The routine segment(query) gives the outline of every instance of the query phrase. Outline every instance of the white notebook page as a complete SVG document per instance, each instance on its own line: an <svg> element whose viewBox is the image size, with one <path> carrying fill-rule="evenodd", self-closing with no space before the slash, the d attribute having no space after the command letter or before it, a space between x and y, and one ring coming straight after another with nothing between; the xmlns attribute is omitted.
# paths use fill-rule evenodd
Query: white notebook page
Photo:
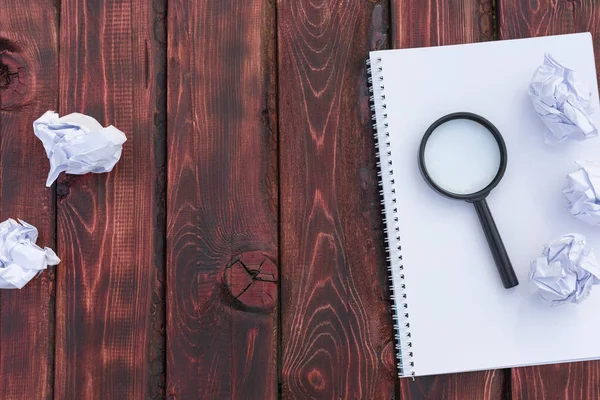
<svg viewBox="0 0 600 400"><path fill-rule="evenodd" d="M573 218L566 208L561 191L566 183L566 174L576 170L575 160L590 160L600 162L600 138L550 147L545 144L542 133L544 126L532 107L528 92L528 85L535 69L542 65L546 51L566 66L578 71L582 79L593 91L594 102L598 108L598 90L591 35L579 34L454 46L372 52L371 63L381 57L384 81L401 240L415 375L427 375L596 358L600 358L600 287L595 288L588 300L578 305L570 304L554 308L543 305L529 293L527 276L530 262L540 254L545 244L569 232L582 233L600 256L600 230ZM508 163L505 177L487 199L520 282L516 288L507 290L503 287L473 206L467 203L442 197L427 186L418 169L417 154L422 136L430 124L443 115L459 111L470 111L481 115L496 125L506 141L508 152ZM600 113L594 115L595 123L600 127Z"/></svg>

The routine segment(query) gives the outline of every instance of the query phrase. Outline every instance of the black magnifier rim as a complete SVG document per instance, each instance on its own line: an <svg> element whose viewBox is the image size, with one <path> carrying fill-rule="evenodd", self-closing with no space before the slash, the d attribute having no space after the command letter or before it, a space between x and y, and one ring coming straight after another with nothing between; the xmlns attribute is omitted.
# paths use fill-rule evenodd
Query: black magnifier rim
<svg viewBox="0 0 600 400"><path fill-rule="evenodd" d="M457 200L474 201L480 200L486 198L490 191L496 187L504 175L507 163L507 150L505 142L499 131L490 121L479 115L468 112L456 112L444 116L435 121L427 130L424 135L420 144L418 161L421 172L426 182L436 191L443 195ZM425 164L424 156L426 145L432 133L441 125L455 119L467 119L478 123L490 131L494 137L498 145L500 153L500 163L498 171L495 177L486 187L479 191L467 194L459 194L448 191L437 185L431 177Z"/></svg>

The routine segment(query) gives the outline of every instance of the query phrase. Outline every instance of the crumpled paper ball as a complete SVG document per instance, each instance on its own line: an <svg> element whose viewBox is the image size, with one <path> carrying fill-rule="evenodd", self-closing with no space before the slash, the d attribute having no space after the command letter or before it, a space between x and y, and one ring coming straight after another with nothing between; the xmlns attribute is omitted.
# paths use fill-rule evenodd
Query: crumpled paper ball
<svg viewBox="0 0 600 400"><path fill-rule="evenodd" d="M0 289L20 289L26 285L30 280L47 268L48 265L57 265L60 261L54 251L47 247L43 249L36 245L38 234L38 230L33 226L21 220L18 222L13 219L8 219L0 224Z"/></svg>
<svg viewBox="0 0 600 400"><path fill-rule="evenodd" d="M550 55L546 53L544 63L536 70L529 86L529 91L535 111L539 114L547 129L544 133L546 144L556 145L569 139L582 140L595 137L599 134L590 116L594 111L592 104L592 93L577 76L576 72L561 65Z"/></svg>
<svg viewBox="0 0 600 400"><path fill-rule="evenodd" d="M545 247L540 257L533 261L530 266L529 282L531 290L539 299L553 306L569 303L579 303L588 297L594 285L600 284L600 270L593 249L586 249L586 238L578 233L571 233L563 236Z"/></svg>
<svg viewBox="0 0 600 400"><path fill-rule="evenodd" d="M586 161L577 161L576 163L580 166L579 170L567 175L568 185L563 191L564 196L567 201L567 207L575 217L591 225L600 226L600 198L597 197L600 192L600 164Z"/></svg>
<svg viewBox="0 0 600 400"><path fill-rule="evenodd" d="M124 133L111 125L105 128L95 119L84 114L74 113L59 118L58 114L52 111L48 111L33 123L35 135L42 141L50 163L50 170L46 184L47 187L51 186L61 172L79 175L90 173L101 173L110 172L121 157L123 143L127 140Z"/></svg>

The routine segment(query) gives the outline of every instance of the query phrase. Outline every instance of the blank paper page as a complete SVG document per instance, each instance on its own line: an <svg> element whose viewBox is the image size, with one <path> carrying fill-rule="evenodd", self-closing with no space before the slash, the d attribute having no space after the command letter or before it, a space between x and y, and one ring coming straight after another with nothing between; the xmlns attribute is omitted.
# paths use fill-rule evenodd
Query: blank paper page
<svg viewBox="0 0 600 400"><path fill-rule="evenodd" d="M534 72L543 62L545 53L550 53L565 66L576 70L584 82L592 89L594 101L598 108L598 90L591 34L570 35L454 46L373 52L370 59L381 57L382 61L395 182L402 251L416 376L595 358L600 358L600 288L595 288L588 300L578 305L570 304L553 308L540 303L528 290L529 263L540 255L544 245L566 233L577 232L586 236L590 245L600 254L600 230L575 219L566 208L561 190L565 187L567 174L576 170L575 160L590 160L600 162L600 138L549 147L543 140L544 125L533 109L527 88ZM473 206L468 203L443 197L431 189L421 177L417 164L419 144L428 126L443 115L460 111L477 113L491 121L503 135L508 149L508 162L505 176L487 200L520 282L516 288L507 290L503 287ZM600 125L599 114L594 114L594 122Z"/></svg>

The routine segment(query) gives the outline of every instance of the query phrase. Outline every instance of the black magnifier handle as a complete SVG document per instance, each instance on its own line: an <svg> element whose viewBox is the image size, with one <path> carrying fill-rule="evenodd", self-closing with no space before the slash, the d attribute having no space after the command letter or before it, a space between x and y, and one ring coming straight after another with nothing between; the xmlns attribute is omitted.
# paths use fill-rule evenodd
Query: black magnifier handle
<svg viewBox="0 0 600 400"><path fill-rule="evenodd" d="M519 283L495 223L487 203L485 199L481 199L473 202L488 243L494 259L503 284L506 289L517 286Z"/></svg>

